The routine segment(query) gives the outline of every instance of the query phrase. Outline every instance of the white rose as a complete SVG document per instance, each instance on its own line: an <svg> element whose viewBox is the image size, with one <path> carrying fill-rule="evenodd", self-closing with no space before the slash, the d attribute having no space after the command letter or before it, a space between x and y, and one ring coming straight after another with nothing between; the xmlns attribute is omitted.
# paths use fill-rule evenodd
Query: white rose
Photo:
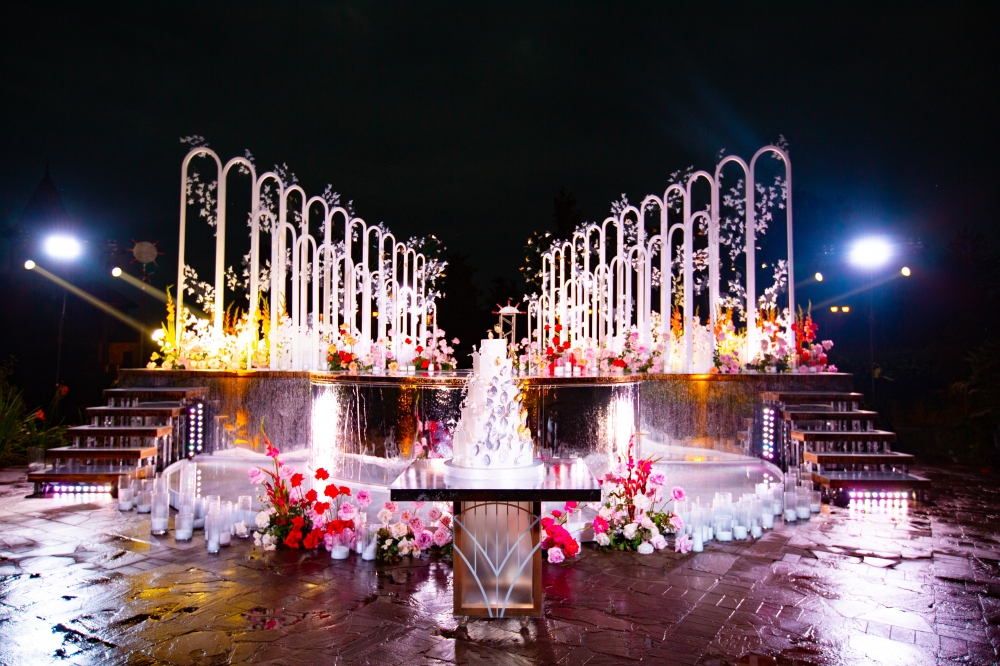
<svg viewBox="0 0 1000 666"><path fill-rule="evenodd" d="M609 536L605 533L598 533L595 538L598 545L603 547L610 545L610 540Z"/></svg>
<svg viewBox="0 0 1000 666"><path fill-rule="evenodd" d="M377 514L377 519L383 524L387 525L392 517L392 513L386 509L382 508Z"/></svg>
<svg viewBox="0 0 1000 666"><path fill-rule="evenodd" d="M652 530L656 529L655 523L650 519L648 515L644 515L641 520L640 523L642 527L648 530Z"/></svg>
<svg viewBox="0 0 1000 666"><path fill-rule="evenodd" d="M406 536L408 532L408 524L401 522L395 522L390 527L390 532L394 538L401 538Z"/></svg>
<svg viewBox="0 0 1000 666"><path fill-rule="evenodd" d="M650 538L654 538L661 535L660 534L659 529L657 528L655 524L654 524L652 528L649 529L650 537Z"/></svg>
<svg viewBox="0 0 1000 666"><path fill-rule="evenodd" d="M256 526L260 529L264 529L268 527L270 520L270 516L266 511L261 511L256 515L255 522Z"/></svg>
<svg viewBox="0 0 1000 666"><path fill-rule="evenodd" d="M612 515L612 511L610 507L605 506L600 509L598 513L600 517L606 521L610 521Z"/></svg>
<svg viewBox="0 0 1000 666"><path fill-rule="evenodd" d="M653 553L654 549L653 545L646 541L644 541L638 546L637 551L640 554L645 555Z"/></svg>
<svg viewBox="0 0 1000 666"><path fill-rule="evenodd" d="M636 495L633 499L633 503L635 507L642 511L645 511L649 509L651 505L651 501L650 498L643 494L639 494L641 495Z"/></svg>
<svg viewBox="0 0 1000 666"><path fill-rule="evenodd" d="M662 535L658 535L653 537L651 541L652 546L657 550L661 550L666 548L667 544L666 539Z"/></svg>
<svg viewBox="0 0 1000 666"><path fill-rule="evenodd" d="M634 523L628 523L623 529L623 533L626 539L630 540L634 538L638 529L638 525Z"/></svg>

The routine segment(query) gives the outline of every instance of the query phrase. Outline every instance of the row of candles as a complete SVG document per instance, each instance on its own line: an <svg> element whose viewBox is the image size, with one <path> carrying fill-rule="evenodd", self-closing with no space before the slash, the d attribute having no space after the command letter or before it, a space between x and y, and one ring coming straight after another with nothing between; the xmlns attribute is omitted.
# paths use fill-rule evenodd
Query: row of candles
<svg viewBox="0 0 1000 666"><path fill-rule="evenodd" d="M683 533L691 537L693 551L702 552L705 543L714 539L721 542L761 537L764 530L773 528L775 517L783 517L786 523L798 520L809 520L812 513L819 513L821 509L821 492L812 490L810 485L798 485L798 478L786 478L792 485L762 483L755 485L755 493L747 493L734 502L730 492L716 492L711 505L701 503L699 498L692 500L674 500L674 510L684 523Z"/></svg>

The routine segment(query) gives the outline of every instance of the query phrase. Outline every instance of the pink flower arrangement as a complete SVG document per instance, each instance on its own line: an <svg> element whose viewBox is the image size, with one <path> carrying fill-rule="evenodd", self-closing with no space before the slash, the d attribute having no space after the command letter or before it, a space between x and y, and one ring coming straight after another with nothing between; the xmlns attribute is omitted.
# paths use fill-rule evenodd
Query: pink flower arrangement
<svg viewBox="0 0 1000 666"><path fill-rule="evenodd" d="M372 502L370 492L366 490L361 490L357 493L356 497L359 507L363 509L369 506Z"/></svg>

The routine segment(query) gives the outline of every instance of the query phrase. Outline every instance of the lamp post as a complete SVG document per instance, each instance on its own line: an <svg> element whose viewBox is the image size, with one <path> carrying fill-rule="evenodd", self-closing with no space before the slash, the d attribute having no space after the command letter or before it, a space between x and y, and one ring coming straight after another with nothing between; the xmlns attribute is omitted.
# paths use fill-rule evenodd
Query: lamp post
<svg viewBox="0 0 1000 666"><path fill-rule="evenodd" d="M887 263L892 257L892 246L886 239L878 237L870 237L857 240L851 248L849 255L850 263L866 271L869 282L868 294L869 324L869 364L871 383L871 399L874 406L875 399L874 331L873 283L874 279L874 271Z"/></svg>
<svg viewBox="0 0 1000 666"><path fill-rule="evenodd" d="M68 235L56 234L47 238L44 243L44 251L49 257L58 261L68 262L77 259L82 253L82 244L75 238ZM64 334L64 326L68 291L64 290L58 331L56 369L56 387L60 387L61 375L61 356Z"/></svg>

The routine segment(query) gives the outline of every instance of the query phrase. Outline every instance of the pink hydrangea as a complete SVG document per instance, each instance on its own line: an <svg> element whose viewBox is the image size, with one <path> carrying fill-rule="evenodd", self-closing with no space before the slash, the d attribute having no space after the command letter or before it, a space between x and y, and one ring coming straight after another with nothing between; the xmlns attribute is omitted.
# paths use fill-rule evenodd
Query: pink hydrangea
<svg viewBox="0 0 1000 666"><path fill-rule="evenodd" d="M451 532L447 529L443 527L440 527L434 532L433 537L434 543L439 547L443 547L451 541L452 537Z"/></svg>
<svg viewBox="0 0 1000 666"><path fill-rule="evenodd" d="M357 501L360 508L365 508L372 503L370 492L366 490L359 490L356 496Z"/></svg>
<svg viewBox="0 0 1000 666"><path fill-rule="evenodd" d="M677 486L672 489L671 492L672 499L676 501L682 501L686 499L686 493L683 488Z"/></svg>
<svg viewBox="0 0 1000 666"><path fill-rule="evenodd" d="M422 550L425 550L431 546L434 541L433 535L427 531L421 531L416 533L415 542L418 548Z"/></svg>
<svg viewBox="0 0 1000 666"><path fill-rule="evenodd" d="M565 556L561 548L557 547L554 547L547 550L547 558L549 562L554 564L558 564L564 562Z"/></svg>
<svg viewBox="0 0 1000 666"><path fill-rule="evenodd" d="M389 512L390 514L395 515L399 510L398 503L390 501L386 501L383 505L383 509Z"/></svg>

